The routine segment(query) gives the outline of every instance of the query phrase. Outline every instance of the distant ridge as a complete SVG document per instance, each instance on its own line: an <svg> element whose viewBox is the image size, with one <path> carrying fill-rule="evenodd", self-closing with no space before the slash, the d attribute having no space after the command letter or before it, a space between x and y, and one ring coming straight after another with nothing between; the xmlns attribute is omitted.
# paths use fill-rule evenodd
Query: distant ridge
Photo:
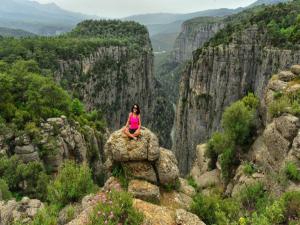
<svg viewBox="0 0 300 225"><path fill-rule="evenodd" d="M36 36L35 34L19 29L13 29L4 27L0 27L0 36L7 37L31 37Z"/></svg>
<svg viewBox="0 0 300 225"><path fill-rule="evenodd" d="M62 33L70 30L78 23L83 20L88 19L95 19L99 17L94 16L86 15L65 10L53 3L45 4L41 4L35 1L23 0L1 0L0 9L0 23L2 27L6 27L16 29L20 29L28 31L32 33L43 35L53 35Z"/></svg>

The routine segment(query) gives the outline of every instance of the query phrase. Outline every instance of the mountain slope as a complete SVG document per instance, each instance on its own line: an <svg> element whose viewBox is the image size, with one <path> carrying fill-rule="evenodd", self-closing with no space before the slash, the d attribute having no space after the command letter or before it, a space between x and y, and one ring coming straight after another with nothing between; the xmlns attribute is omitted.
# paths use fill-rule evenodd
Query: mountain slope
<svg viewBox="0 0 300 225"><path fill-rule="evenodd" d="M7 37L28 37L35 36L35 34L19 29L12 29L4 27L0 27L0 36Z"/></svg>
<svg viewBox="0 0 300 225"><path fill-rule="evenodd" d="M71 30L77 23L85 19L94 18L94 16L90 16L61 9L60 7L53 3L47 4L41 4L37 2L33 1L25 0L2 0L0 7L0 22L1 26L17 29L22 29L34 33L44 35L52 35Z"/></svg>

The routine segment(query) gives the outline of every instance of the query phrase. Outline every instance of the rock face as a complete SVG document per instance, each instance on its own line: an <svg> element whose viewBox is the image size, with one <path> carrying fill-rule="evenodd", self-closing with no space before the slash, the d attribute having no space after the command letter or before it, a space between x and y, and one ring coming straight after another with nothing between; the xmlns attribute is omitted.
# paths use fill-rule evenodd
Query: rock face
<svg viewBox="0 0 300 225"><path fill-rule="evenodd" d="M224 25L221 20L213 17L201 17L185 21L182 25L181 32L177 38L175 42L174 47L172 53L172 57L174 62L181 63L192 58L192 52L197 49L203 46L203 44L216 34L218 31L224 27Z"/></svg>
<svg viewBox="0 0 300 225"><path fill-rule="evenodd" d="M274 75L267 86L264 92L264 97L262 103L262 111L264 120L265 128L261 136L258 137L251 148L251 154L250 154L252 161L266 169L266 171L278 171L283 168L287 161L293 161L297 163L299 159L299 147L298 143L299 141L300 123L299 118L289 113L285 113L276 118L273 118L268 109L270 105L275 99L275 93L281 93L284 95L296 93L298 89L294 87L299 85L294 81L299 79L297 74L292 72L299 66L296 65L291 67L291 71L282 71L278 74ZM274 91L274 84L276 82L284 85L277 86L276 91ZM280 75L284 74L284 76Z"/></svg>
<svg viewBox="0 0 300 225"><path fill-rule="evenodd" d="M220 120L225 108L248 93L250 91L254 92L257 96L262 97L264 89L267 85L270 77L274 72L300 62L300 51L280 50L271 48L263 47L262 43L265 35L254 25L245 30L239 35L235 35L232 42L227 45L222 45L215 47L208 47L202 48L200 52L194 56L193 60L182 75L180 86L179 98L176 110L174 142L172 148L179 162L179 169L182 174L188 173L191 168L196 155L196 145L203 142L209 138L212 133L220 128Z"/></svg>
<svg viewBox="0 0 300 225"><path fill-rule="evenodd" d="M3 225L9 225L13 223L14 222L20 221L25 224L30 222L40 209L44 208L44 206L42 202L38 200L34 199L30 199L26 197L23 197L21 201L17 202L14 199L7 202L0 202L0 224Z"/></svg>
<svg viewBox="0 0 300 225"><path fill-rule="evenodd" d="M155 81L152 70L153 64L153 58L150 41L143 48L142 52L132 54L128 47L114 46L104 47L100 47L89 56L80 60L60 61L60 67L56 74L56 78L59 83L68 77L69 73L72 73L73 92L77 92L83 100L88 110L99 109L103 110L107 119L108 126L114 130L119 128L126 123L126 119L133 103L140 103L143 116L143 122L148 123L154 97L154 89ZM84 79L84 83L79 81ZM81 86L75 85L81 83Z"/></svg>
<svg viewBox="0 0 300 225"><path fill-rule="evenodd" d="M157 109L164 99L159 92L160 87L153 74L153 55L151 43L147 34L144 38L146 45L140 46L140 50L135 50L131 47L125 46L116 46L100 47L88 56L77 60L72 59L68 60L59 60L59 68L56 72L55 79L60 83L68 82L70 91L80 97L86 106L87 110L101 110L104 114L108 127L112 130L118 129L125 125L132 105L136 103L140 105L141 109L142 124L155 129L157 119ZM170 125L161 127L155 131L166 138L166 143L169 143L171 128L171 124L167 124ZM160 108L160 115L169 114L170 109Z"/></svg>
<svg viewBox="0 0 300 225"><path fill-rule="evenodd" d="M41 123L39 128L38 141L32 139L26 134L16 137L13 142L15 146L9 150L11 154L15 154L21 158L26 163L34 161L40 161L52 168L52 172L57 172L64 160L74 160L79 163L89 162L95 171L96 173L100 172L104 155L104 142L106 139L106 134L102 134L90 127L86 126L79 130L79 124L70 124L66 117L62 116L57 118L50 118L45 122ZM94 158L92 163L91 158Z"/></svg>
<svg viewBox="0 0 300 225"><path fill-rule="evenodd" d="M158 139L151 131L144 127L141 127L141 134L136 142L125 135L121 129L112 133L105 145L105 152L106 160L105 165L108 170L112 172L114 165L119 163L125 169L127 178L137 178L149 181L150 182L158 184L175 184L179 177L179 171L177 165L177 161L174 155L170 150L164 149L159 147Z"/></svg>

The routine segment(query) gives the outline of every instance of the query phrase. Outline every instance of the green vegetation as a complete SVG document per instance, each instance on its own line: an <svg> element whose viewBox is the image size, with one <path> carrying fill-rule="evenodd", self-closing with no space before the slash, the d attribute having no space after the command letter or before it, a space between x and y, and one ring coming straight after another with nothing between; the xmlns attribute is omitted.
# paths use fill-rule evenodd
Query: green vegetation
<svg viewBox="0 0 300 225"><path fill-rule="evenodd" d="M43 200L47 199L46 198L46 190L49 179L43 166L41 162L31 162L27 164L24 163L15 156L9 158L6 156L0 156L0 176L2 179L1 186L5 188L3 181L8 185L10 191L17 195L25 195ZM23 183L27 185L19 185ZM6 191L5 193L7 193L9 197L9 195Z"/></svg>
<svg viewBox="0 0 300 225"><path fill-rule="evenodd" d="M112 170L112 176L117 177L122 187L126 189L128 188L128 179L125 177L128 176L128 173L121 164L117 164L116 166L115 164Z"/></svg>
<svg viewBox="0 0 300 225"><path fill-rule="evenodd" d="M295 163L291 162L288 162L286 165L284 170L287 176L290 180L298 182L299 180L300 182L300 171Z"/></svg>
<svg viewBox="0 0 300 225"><path fill-rule="evenodd" d="M86 165L76 165L76 163L72 161L67 161L60 170L55 180L48 185L48 199L50 203L55 204L60 206L64 206L71 202L76 202L80 200L84 196L89 193L94 192L95 188L92 178L90 168Z"/></svg>
<svg viewBox="0 0 300 225"><path fill-rule="evenodd" d="M193 201L191 205L191 212L197 215L208 225L217 224L219 225L232 224L229 222L238 220L239 216L239 206L235 200L233 199L223 199L218 195L214 194L207 196L204 195L200 193L198 193L193 199Z"/></svg>
<svg viewBox="0 0 300 225"><path fill-rule="evenodd" d="M223 197L219 194L210 194L209 196L199 193L194 197L191 206L191 211L197 215L208 225L215 225L213 224L224 225L230 224L235 225L269 225L292 224L298 224L300 217L300 192L288 192L279 197L274 197L268 194L263 184L258 182L244 187L240 191L236 197Z"/></svg>
<svg viewBox="0 0 300 225"><path fill-rule="evenodd" d="M294 91L296 92L286 93L275 93L274 96L274 101L272 101L268 108L268 110L271 116L274 117L278 117L284 113L290 113L294 115L299 116L300 114L300 91Z"/></svg>
<svg viewBox="0 0 300 225"><path fill-rule="evenodd" d="M240 201L243 207L250 211L257 210L263 208L267 202L268 196L264 189L264 185L262 183L258 182L247 186L241 190L240 195Z"/></svg>
<svg viewBox="0 0 300 225"><path fill-rule="evenodd" d="M219 31L210 41L205 44L205 46L215 46L229 43L233 40L233 36L241 34L241 32L255 24L257 24L260 33L268 35L263 35L262 39L263 45L270 45L278 47L293 49L298 49L300 42L300 0L295 0L287 3L281 3L274 5L264 6L258 6L245 10L240 13L227 17L223 21L225 24L225 28ZM201 49L199 49L197 55L201 54Z"/></svg>
<svg viewBox="0 0 300 225"><path fill-rule="evenodd" d="M0 196L2 200L9 200L12 196L12 195L7 184L5 180L1 179L0 180Z"/></svg>
<svg viewBox="0 0 300 225"><path fill-rule="evenodd" d="M243 166L245 167L243 167L243 171L246 175L250 176L251 175L257 171L257 168L254 166L256 165L250 162L245 162Z"/></svg>
<svg viewBox="0 0 300 225"><path fill-rule="evenodd" d="M113 225L123 224L138 225L143 222L143 215L135 210L133 207L133 200L129 193L121 191L122 192L111 191L113 192L105 193L99 196L99 202L90 216L90 221L88 225L102 225L106 224Z"/></svg>
<svg viewBox="0 0 300 225"><path fill-rule="evenodd" d="M32 225L42 225L40 224L47 225L57 225L58 223L58 219L59 207L58 207L55 205L50 205L48 206L47 206L43 209L39 210L39 211L37 214L34 218L34 220L29 224ZM22 225L21 223L20 225Z"/></svg>
<svg viewBox="0 0 300 225"><path fill-rule="evenodd" d="M224 112L222 118L222 122L223 132L215 132L212 136L208 143L206 154L211 160L209 165L211 169L216 168L216 163L219 157L222 170L222 176L226 182L233 176L234 169L239 163L238 153L238 149L241 149L251 143L251 136L253 132L254 128L254 123L253 125L254 118L258 104L258 99L251 93L242 99L236 102L227 107Z"/></svg>

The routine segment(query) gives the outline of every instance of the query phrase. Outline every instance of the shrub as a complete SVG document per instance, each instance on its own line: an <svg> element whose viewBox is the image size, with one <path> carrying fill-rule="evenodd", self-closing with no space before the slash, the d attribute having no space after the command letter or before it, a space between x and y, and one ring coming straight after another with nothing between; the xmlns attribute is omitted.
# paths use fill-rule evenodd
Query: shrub
<svg viewBox="0 0 300 225"><path fill-rule="evenodd" d="M99 196L100 200L90 215L90 221L88 225L101 225L108 224L113 225L124 224L137 225L142 224L143 220L143 215L135 210L133 207L133 201L131 196L129 193L121 191L121 192L112 191L108 193L103 193Z"/></svg>
<svg viewBox="0 0 300 225"><path fill-rule="evenodd" d="M231 148L229 148L224 151L225 152L221 155L220 159L220 163L221 167L222 176L226 183L231 177L232 177L235 164L236 164L236 160L235 156L236 152Z"/></svg>
<svg viewBox="0 0 300 225"><path fill-rule="evenodd" d="M247 186L240 191L239 196L241 203L246 209L251 211L259 209L262 209L268 202L268 196L266 192L264 190L264 185L260 182L258 182Z"/></svg>
<svg viewBox="0 0 300 225"><path fill-rule="evenodd" d="M6 156L2 156L0 159L0 176L7 184L10 190L19 194L24 195L28 195L29 197L33 197L45 200L46 196L46 188L50 178L46 174L45 170L43 166L40 162L32 162L25 164L19 159L15 156L9 158ZM26 183L22 188L18 185Z"/></svg>
<svg viewBox="0 0 300 225"><path fill-rule="evenodd" d="M300 220L300 193L299 191L297 192L288 192L283 195L284 202L285 208L285 218L287 218L290 220Z"/></svg>
<svg viewBox="0 0 300 225"><path fill-rule="evenodd" d="M0 192L2 200L9 200L12 196L11 191L10 193L9 188L6 182L4 181L6 180L0 179Z"/></svg>
<svg viewBox="0 0 300 225"><path fill-rule="evenodd" d="M128 184L129 182L126 177L126 172L124 168L121 164L118 164L114 165L114 166L112 170L112 176L117 177L122 187L126 189L128 188Z"/></svg>
<svg viewBox="0 0 300 225"><path fill-rule="evenodd" d="M241 100L245 105L247 107L251 110L253 110L257 109L257 108L259 105L259 99L252 93L248 93L248 95L246 96Z"/></svg>
<svg viewBox="0 0 300 225"><path fill-rule="evenodd" d="M76 165L76 163L72 161L66 161L60 169L57 176L53 182L48 185L48 199L51 203L60 205L62 207L66 205L71 202L75 202L81 199L85 195L90 193L94 191L95 187L92 179L91 172L87 165Z"/></svg>
<svg viewBox="0 0 300 225"><path fill-rule="evenodd" d="M232 224L232 222L237 220L239 216L239 205L235 198L229 199L223 199L218 195L213 194L209 196L206 196L201 193L199 193L193 197L193 199L190 209L191 207L191 212L192 212L197 215L207 224L218 224L223 225L228 224Z"/></svg>
<svg viewBox="0 0 300 225"><path fill-rule="evenodd" d="M197 190L198 188L198 186L196 182L192 176L188 176L187 179L188 184L193 187Z"/></svg>
<svg viewBox="0 0 300 225"><path fill-rule="evenodd" d="M290 100L287 96L283 96L273 101L269 106L268 110L272 117L277 117L284 113L284 112L288 112L288 107L292 106L291 105Z"/></svg>
<svg viewBox="0 0 300 225"><path fill-rule="evenodd" d="M250 162L245 162L243 168L243 172L247 175L251 175L257 171L256 167L255 169L255 164L254 164Z"/></svg>
<svg viewBox="0 0 300 225"><path fill-rule="evenodd" d="M212 136L208 142L207 147L205 154L209 159L210 157L210 162L209 167L212 169L214 169L218 158L218 155L224 152L225 150L226 149L233 146L234 144L230 136L229 137L226 133L215 132Z"/></svg>
<svg viewBox="0 0 300 225"><path fill-rule="evenodd" d="M291 162L288 162L285 167L285 169L284 169L286 174L289 179L298 182L296 181L300 181L300 170L299 172L298 168L295 163Z"/></svg>
<svg viewBox="0 0 300 225"><path fill-rule="evenodd" d="M47 225L57 225L58 223L58 219L59 207L56 205L49 205L51 206L47 206L44 208L39 210L39 211L36 215L33 220L30 224L31 225L42 225L40 224Z"/></svg>
<svg viewBox="0 0 300 225"><path fill-rule="evenodd" d="M248 108L242 101L237 101L226 108L223 114L222 119L222 125L224 129L224 132L231 136L235 142L235 143L240 144L244 144L249 136L250 135L252 123L253 123L254 115L253 111Z"/></svg>

